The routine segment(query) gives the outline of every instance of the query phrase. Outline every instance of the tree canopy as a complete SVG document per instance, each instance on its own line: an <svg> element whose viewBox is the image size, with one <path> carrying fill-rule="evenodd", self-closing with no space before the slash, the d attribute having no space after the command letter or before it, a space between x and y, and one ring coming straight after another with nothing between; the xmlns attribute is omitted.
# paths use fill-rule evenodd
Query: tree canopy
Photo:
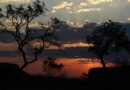
<svg viewBox="0 0 130 90"><path fill-rule="evenodd" d="M89 50L96 54L101 61L101 62L105 68L105 63L103 59L104 56L110 54L110 52L122 50L123 49L128 50L129 48L130 43L128 39L127 33L126 33L125 29L124 29L122 24L118 22L114 22L110 20L109 21L102 24L98 26L97 27L96 29L92 31L91 35L88 35L87 38L87 42L93 44L93 46L89 48Z"/></svg>

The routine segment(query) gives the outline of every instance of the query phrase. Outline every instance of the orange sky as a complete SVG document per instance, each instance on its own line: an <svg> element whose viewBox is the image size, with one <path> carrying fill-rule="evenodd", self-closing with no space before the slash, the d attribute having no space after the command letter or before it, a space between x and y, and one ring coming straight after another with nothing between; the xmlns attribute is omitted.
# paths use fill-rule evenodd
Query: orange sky
<svg viewBox="0 0 130 90"><path fill-rule="evenodd" d="M87 73L91 68L98 67L102 67L99 60L95 59L85 58L58 58L57 61L58 63L62 63L64 65L63 70L63 71L67 77L73 77L73 78L82 76L82 73ZM42 61L43 63L43 58L39 58L41 59L36 62L32 64L31 64L25 68L25 71L30 74L37 75L44 75L45 72L43 72L43 66ZM22 57L0 57L0 62L13 63L17 64L21 66L22 64ZM111 67L115 66L115 65L111 63L107 63L107 67Z"/></svg>
<svg viewBox="0 0 130 90"><path fill-rule="evenodd" d="M16 43L2 43L2 42L0 42L0 51L17 51L17 44ZM69 44L64 44L62 45L64 48L70 48L70 47L89 47L89 46L92 46L92 44L84 43L83 42L77 42L77 43L69 43ZM49 49L58 49L58 47L55 46L50 46L50 48ZM34 46L39 44L38 43L35 43ZM32 43L31 43L32 44ZM33 45L32 46L33 46Z"/></svg>

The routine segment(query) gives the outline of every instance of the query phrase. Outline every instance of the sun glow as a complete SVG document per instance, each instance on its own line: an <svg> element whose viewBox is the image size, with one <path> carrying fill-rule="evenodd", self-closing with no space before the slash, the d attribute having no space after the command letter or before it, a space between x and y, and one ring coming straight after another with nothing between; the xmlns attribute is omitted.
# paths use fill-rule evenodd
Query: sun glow
<svg viewBox="0 0 130 90"><path fill-rule="evenodd" d="M64 44L64 47L89 47L94 45L86 43L80 42L78 43L66 44Z"/></svg>
<svg viewBox="0 0 130 90"><path fill-rule="evenodd" d="M82 76L83 73L86 73L87 74L90 69L98 67L102 67L102 64L101 66L100 60L99 60L95 58L96 59L92 58L94 59L90 58L57 58L56 61L59 64L63 63L62 64L64 65L63 70L65 72L65 76L69 77L78 78L81 76ZM45 72L43 70L43 64L42 64L44 59L46 58L44 57L39 57L39 60L34 63L31 64L26 67L24 71L30 74L38 76L36 75L44 75ZM7 57L0 57L0 62L3 63L3 62L18 64L20 66L21 66L23 62L22 61L22 57L20 56L11 56ZM116 65L117 64L110 63L106 63L106 66L109 67L115 67ZM30 60L33 58L27 57L29 61Z"/></svg>
<svg viewBox="0 0 130 90"><path fill-rule="evenodd" d="M89 47L94 45L86 43L80 42L78 43L73 43L63 44L62 47L63 51L65 48L72 48L75 47L73 48L80 47ZM62 49L56 46L52 45L47 49L55 49L53 50Z"/></svg>
<svg viewBox="0 0 130 90"><path fill-rule="evenodd" d="M62 69L65 74L66 77L80 78L78 77L82 76L83 73L87 73L86 74L88 73L90 69L98 67L102 67L101 62L100 64L100 60L96 59L88 58L57 58L56 61L58 64L62 64L64 65L63 69ZM25 71L31 74L36 75L41 74L39 75L43 75L46 73L43 71L42 64L42 60L40 60L35 63L28 66ZM112 63L107 63L107 65L106 63L107 67L115 67L116 65Z"/></svg>

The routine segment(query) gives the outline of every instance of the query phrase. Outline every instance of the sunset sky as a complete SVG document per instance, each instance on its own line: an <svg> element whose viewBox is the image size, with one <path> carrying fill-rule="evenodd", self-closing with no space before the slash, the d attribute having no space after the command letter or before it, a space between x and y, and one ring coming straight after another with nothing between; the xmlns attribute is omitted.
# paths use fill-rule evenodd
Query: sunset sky
<svg viewBox="0 0 130 90"><path fill-rule="evenodd" d="M80 77L83 73L87 71L88 72L90 68L97 67L101 67L100 61L97 58L96 54L88 52L88 47L93 46L93 44L88 44L86 41L86 36L90 34L93 29L95 29L98 24L99 23L111 20L115 22L122 22L126 24L126 29L129 30L130 28L130 0L40 0L45 2L46 7L48 10L45 15L41 17L41 16L34 20L29 24L29 28L33 28L31 32L32 32L32 36L37 37L42 35L46 32L42 29L37 29L37 27L41 27L38 22L42 22L47 24L50 20L50 18L52 18L56 17L62 21L64 21L67 23L63 23L59 30L55 33L57 38L59 39L59 43L62 45L60 48L55 46L54 45L49 47L48 49L44 49L44 51L40 56L40 62L37 62L33 64L28 69L27 67L27 72L30 72L30 74L40 74L41 70L43 74L43 60L46 59L42 56L48 57L52 57L57 58L59 64L60 63L64 63L64 69L62 70L67 72L68 76L76 77ZM0 32L0 62L5 62L14 63L20 65L22 65L22 58L19 53L18 50L18 46L16 42L12 36L8 34L1 31ZM28 60L32 60L34 58L33 55L35 53L32 48L41 45L41 41L35 40L30 42L26 45L24 49ZM36 0L0 0L0 7L5 8L6 5L10 3L13 4L19 5L20 4L31 4L31 2ZM125 58L126 58L126 61L130 56L125 52L120 52L116 54L112 52L112 55L104 58L106 60L112 61L121 60ZM7 25L7 29L12 30L13 30L12 26L9 26L11 21L7 19L3 18L1 19L0 19L2 23L6 23L3 25ZM106 62L108 67L112 67L117 65L110 62ZM6 9L3 9L4 13ZM54 28L52 28L48 30L52 30ZM22 33L20 37L24 35ZM17 61L18 59L21 60L21 61ZM87 22L91 22L92 23L87 23ZM1 29L3 27L1 26L0 26ZM127 33L130 34L130 32ZM38 30L40 31L35 31Z"/></svg>
<svg viewBox="0 0 130 90"><path fill-rule="evenodd" d="M43 20L47 21L50 17L55 17L55 16L63 20L73 22L83 23L87 21L94 22L107 21L105 20L111 19L115 21L125 22L129 22L130 18L130 0L44 0L47 8L49 9L49 12L45 15L47 15L45 19ZM25 0L7 0L7 2L12 1L21 3ZM1 1L0 2L2 4L3 4L5 0Z"/></svg>

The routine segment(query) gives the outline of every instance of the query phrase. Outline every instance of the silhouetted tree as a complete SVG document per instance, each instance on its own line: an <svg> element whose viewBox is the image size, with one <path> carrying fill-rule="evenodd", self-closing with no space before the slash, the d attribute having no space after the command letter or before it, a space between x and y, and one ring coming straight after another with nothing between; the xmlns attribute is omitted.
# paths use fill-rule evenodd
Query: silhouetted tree
<svg viewBox="0 0 130 90"><path fill-rule="evenodd" d="M32 38L30 34L31 34L31 30L29 28L30 23L39 16L44 14L47 10L45 7L45 6L44 2L39 1L41 0L37 0L35 1L31 4L27 5L17 5L19 6L9 4L9 5L6 6L6 11L5 15L1 13L2 9L0 9L0 13L2 17L3 17L2 15L4 15L5 20L6 19L11 21L11 25L13 29L13 31L9 30L6 27L5 29L7 30L3 30L3 31L8 33L12 35L17 43L18 45L18 50L21 52L24 62L23 66L20 68L23 69L29 64L32 63L38 59L38 56L41 52L42 54L43 49L50 46L50 44L54 44L58 41L54 35L53 35L55 30L59 27L60 20L56 18L52 19L51 20L50 26L47 27L49 28L45 28L46 30L45 34L39 37L33 38ZM35 57L32 61L28 61L26 56L25 47L30 41L31 41L35 39L40 39L42 41L43 45L37 48L37 47L34 48L34 52L33 53ZM46 45L45 44L46 41L48 44L48 46ZM5 25L6 26L8 27L9 26ZM59 45L58 43L57 45Z"/></svg>
<svg viewBox="0 0 130 90"><path fill-rule="evenodd" d="M17 6L13 5L10 4L6 6L6 13L5 18L9 20L11 20L12 27L15 29L14 32L8 30L4 31L7 32L13 36L16 41L18 45L18 49L21 53L24 61L24 64L22 68L23 68L28 64L26 54L24 50L25 45L28 44L28 40L30 31L29 30L29 26L30 22L39 16L45 13L46 9L45 6L46 5L38 0L34 2L32 3L34 4L26 5L21 5Z"/></svg>
<svg viewBox="0 0 130 90"><path fill-rule="evenodd" d="M62 73L63 64L59 64L55 61L57 60L52 58L47 58L43 63L43 71L45 72L46 76L51 77L53 77L62 76L63 72Z"/></svg>
<svg viewBox="0 0 130 90"><path fill-rule="evenodd" d="M124 49L128 50L129 48L129 42L127 34L121 23L111 21L110 19L109 21L102 24L98 26L97 27L96 29L92 31L91 35L88 35L87 37L87 41L88 43L92 43L94 45L90 47L89 46L89 50L96 54L101 61L101 63L103 66L104 69L106 66L104 59L103 59L105 55L111 54L109 53L112 51L118 51L122 49Z"/></svg>
<svg viewBox="0 0 130 90"><path fill-rule="evenodd" d="M51 18L51 22L50 22L46 25L47 27L46 26L46 31L44 35L44 36L41 37L42 41L45 41L48 42L48 45L44 45L45 47L46 48L50 46L50 45L54 45L59 47L62 48L62 46L59 41L55 34L55 32L59 29L62 24L62 22L57 18ZM43 24L40 23L43 28L45 28L43 25ZM44 42L42 43L45 44ZM39 38L39 37L38 36L38 38Z"/></svg>
<svg viewBox="0 0 130 90"><path fill-rule="evenodd" d="M51 21L49 22L50 23L45 26L41 23L39 23L42 27L42 28L46 30L44 34L44 35L32 38L31 39L31 40L38 39L41 41L38 43L42 43L40 45L33 48L34 59L31 63L37 60L38 60L39 53L40 54L41 54L45 48L49 48L51 44L52 45L56 46L62 49L62 46L55 34L55 32L59 29L62 24L60 20L56 18L51 18Z"/></svg>
<svg viewBox="0 0 130 90"><path fill-rule="evenodd" d="M4 15L2 13L2 8L0 8L0 19L4 17ZM4 26L2 22L0 20L0 26Z"/></svg>

